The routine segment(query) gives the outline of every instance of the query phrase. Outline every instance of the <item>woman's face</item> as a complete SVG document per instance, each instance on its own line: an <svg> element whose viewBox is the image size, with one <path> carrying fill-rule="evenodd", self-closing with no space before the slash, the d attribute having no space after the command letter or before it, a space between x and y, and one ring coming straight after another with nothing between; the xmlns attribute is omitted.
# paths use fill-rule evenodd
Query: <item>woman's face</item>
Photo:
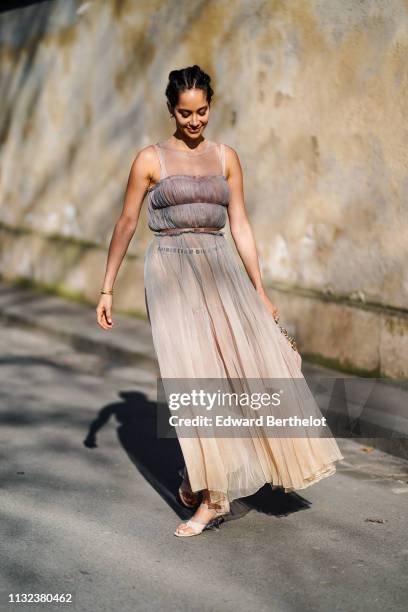
<svg viewBox="0 0 408 612"><path fill-rule="evenodd" d="M206 92L201 89L196 89L192 88L184 91L179 94L179 99L174 109L169 108L170 112L173 110L177 128L179 135L187 139L194 140L201 139L204 130L208 122L210 107L206 99Z"/></svg>

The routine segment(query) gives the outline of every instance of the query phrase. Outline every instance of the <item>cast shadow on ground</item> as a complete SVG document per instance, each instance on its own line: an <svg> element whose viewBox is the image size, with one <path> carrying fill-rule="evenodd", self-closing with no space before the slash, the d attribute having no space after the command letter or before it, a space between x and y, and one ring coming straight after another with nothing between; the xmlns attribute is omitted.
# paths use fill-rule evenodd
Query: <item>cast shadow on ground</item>
<svg viewBox="0 0 408 612"><path fill-rule="evenodd" d="M180 503L177 492L181 480L178 473L184 464L180 446L176 437L162 438L157 436L157 404L147 399L146 394L139 392L119 392L122 401L104 406L90 425L84 444L87 448L95 448L97 444L97 433L114 417L118 423L117 432L119 441L132 462L147 481L176 513L182 519L190 518L192 511L186 508ZM296 493L284 493L283 489L266 485L252 496L233 501L231 505L231 513L224 520L232 520L240 518L252 510L279 517L287 516L292 513L309 508L312 504Z"/></svg>

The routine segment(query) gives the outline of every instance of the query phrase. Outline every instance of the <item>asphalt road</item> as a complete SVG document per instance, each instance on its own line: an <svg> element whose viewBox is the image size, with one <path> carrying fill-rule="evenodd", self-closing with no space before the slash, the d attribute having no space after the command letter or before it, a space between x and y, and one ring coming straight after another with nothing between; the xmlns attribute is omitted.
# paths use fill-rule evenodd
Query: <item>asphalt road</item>
<svg viewBox="0 0 408 612"><path fill-rule="evenodd" d="M178 540L172 532L185 513L176 500L177 469L182 463L177 441L156 439L154 417L155 377L133 366L108 363L96 354L78 353L72 346L40 332L2 325L1 344L1 510L0 609L133 611L138 610L262 611L387 612L406 610L408 557L408 462L375 450L368 452L353 440L338 440L345 460L338 465L337 474L299 493L287 495L267 487L248 501L248 513L198 537ZM10 604L9 593L72 593L73 603Z"/></svg>

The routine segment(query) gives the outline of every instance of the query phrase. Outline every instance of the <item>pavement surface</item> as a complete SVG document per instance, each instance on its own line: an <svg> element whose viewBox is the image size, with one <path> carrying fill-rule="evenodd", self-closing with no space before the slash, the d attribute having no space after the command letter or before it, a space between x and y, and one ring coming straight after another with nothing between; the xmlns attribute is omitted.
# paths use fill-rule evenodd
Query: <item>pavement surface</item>
<svg viewBox="0 0 408 612"><path fill-rule="evenodd" d="M345 460L336 464L338 473L301 492L288 494L266 487L236 507L233 519L197 537L180 539L173 536L176 525L190 513L177 502L178 469L183 464L177 440L157 439L155 425L156 365L147 322L114 315L116 332L105 332L96 325L94 308L4 285L0 286L1 350L0 452L1 456L0 610L112 610L261 611L387 612L407 610L408 530L408 461L348 439L337 439ZM72 593L72 603L11 604L10 593Z"/></svg>

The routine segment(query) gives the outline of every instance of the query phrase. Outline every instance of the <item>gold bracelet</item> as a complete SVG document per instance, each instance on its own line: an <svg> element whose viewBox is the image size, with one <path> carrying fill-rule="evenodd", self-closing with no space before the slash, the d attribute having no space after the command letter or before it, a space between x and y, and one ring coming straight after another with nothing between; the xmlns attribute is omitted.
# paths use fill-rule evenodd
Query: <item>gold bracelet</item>
<svg viewBox="0 0 408 612"><path fill-rule="evenodd" d="M101 290L101 294L106 294L113 295L113 290Z"/></svg>

